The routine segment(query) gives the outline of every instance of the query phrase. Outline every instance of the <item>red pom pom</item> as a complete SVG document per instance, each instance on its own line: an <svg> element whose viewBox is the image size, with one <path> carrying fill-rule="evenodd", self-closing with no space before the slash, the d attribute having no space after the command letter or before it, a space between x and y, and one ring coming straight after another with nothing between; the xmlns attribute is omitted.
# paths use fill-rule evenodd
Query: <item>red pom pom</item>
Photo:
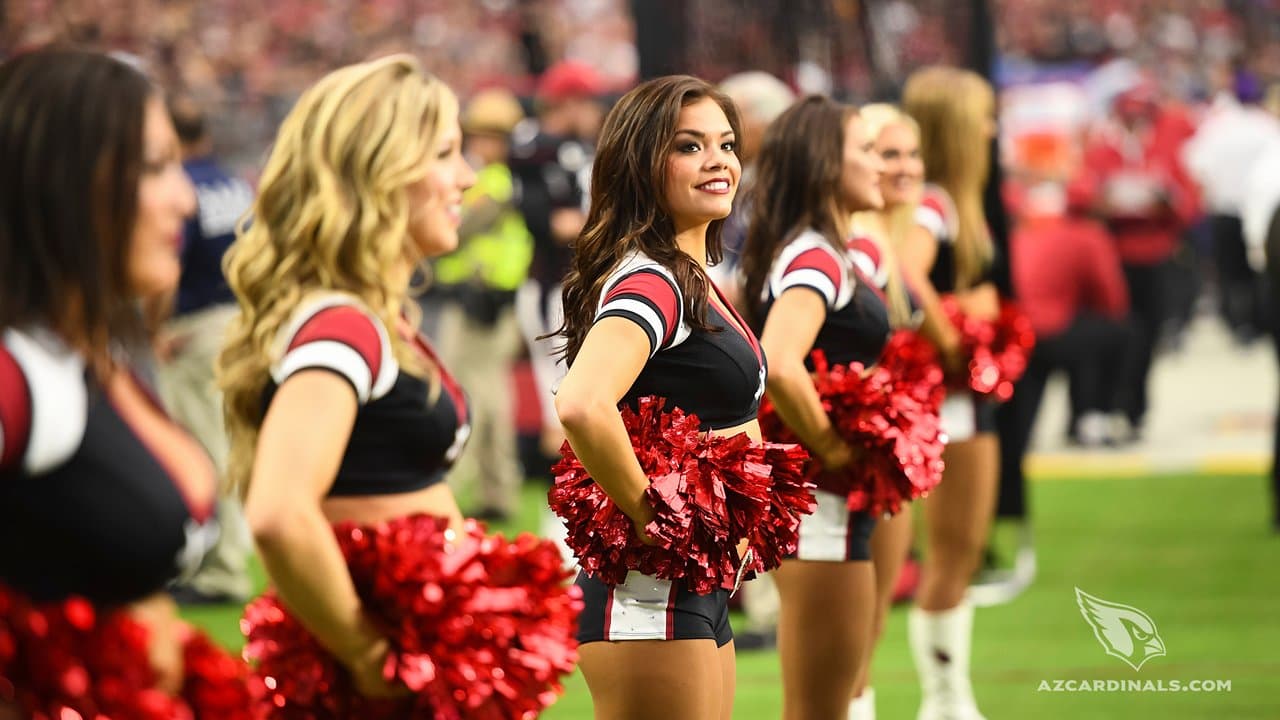
<svg viewBox="0 0 1280 720"><path fill-rule="evenodd" d="M28 717L47 718L79 717L97 720L191 720L192 715L185 703L155 688L156 676L148 659L148 630L122 610L101 610L82 598L73 597L57 603L34 603L18 592L0 585L0 705L13 704Z"/></svg>
<svg viewBox="0 0 1280 720"><path fill-rule="evenodd" d="M828 366L822 351L814 351L814 382L823 406L840 436L862 452L846 469L827 473L815 459L806 472L821 489L847 497L849 509L877 514L898 513L903 503L925 495L941 481L942 465L941 455L945 442L938 415L944 391L941 385L942 374L931 347L913 333L901 332L894 336L885 350L883 363L869 370L858 364ZM797 441L795 435L781 420L768 400L761 405L761 425L766 437L782 441Z"/></svg>
<svg viewBox="0 0 1280 720"><path fill-rule="evenodd" d="M878 365L890 373L896 392L906 393L922 405L924 410L936 414L940 409L946 394L944 373L941 367L938 354L933 345L913 330L899 330L891 336L882 353Z"/></svg>
<svg viewBox="0 0 1280 720"><path fill-rule="evenodd" d="M253 675L244 661L231 655L199 630L188 628L188 635L183 644L184 679L182 696L193 712L196 720L257 720L265 716L257 700L266 693L261 679Z"/></svg>
<svg viewBox="0 0 1280 720"><path fill-rule="evenodd" d="M699 419L677 408L664 413L665 400L648 396L639 400L638 413L625 406L621 412L634 452L650 482L645 494L656 516L644 529L658 544L645 546L635 535L631 521L590 476L567 443L562 448L563 459L552 469L555 479L548 496L551 509L565 522L569 534L566 540L584 572L607 584L621 584L630 570L665 579L683 581L692 592L705 594L719 588L732 589L744 573L771 569L796 549L800 517L817 507L802 468L808 453L797 447L754 442L743 433L732 437L711 436L699 430ZM746 538L754 557L744 564L737 554L737 545Z"/></svg>
<svg viewBox="0 0 1280 720"><path fill-rule="evenodd" d="M256 662L266 688L264 704L270 719L377 719L502 720L534 717L562 692L561 678L576 664L576 621L582 606L580 589L565 583L569 577L553 544L525 533L509 541L500 536L486 537L480 525L470 521L461 537L453 538L446 519L419 514L371 526L342 523L334 529L368 617L385 630L393 645L385 672L415 692L405 699L373 700L358 695L346 670L317 643L271 592L251 602L240 624L248 639L244 655Z"/></svg>
<svg viewBox="0 0 1280 720"><path fill-rule="evenodd" d="M1035 335L1028 318L1012 301L1002 300L997 318L993 321L980 320L963 314L954 296L943 297L943 308L951 321L961 332L963 346L968 360L968 376L961 382L977 394L989 396L1002 403L1012 397L1014 385L1025 372L1030 354L1035 344Z"/></svg>

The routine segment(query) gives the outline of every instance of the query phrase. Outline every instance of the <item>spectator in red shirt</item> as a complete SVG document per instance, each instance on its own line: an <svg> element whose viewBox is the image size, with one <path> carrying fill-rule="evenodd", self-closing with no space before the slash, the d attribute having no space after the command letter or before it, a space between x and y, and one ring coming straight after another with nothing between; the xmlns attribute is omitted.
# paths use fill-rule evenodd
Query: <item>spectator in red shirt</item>
<svg viewBox="0 0 1280 720"><path fill-rule="evenodd" d="M1066 192L1061 183L1043 182L1027 191L1011 241L1011 271L1015 292L1035 331L1038 340L1024 377L1017 385L1012 399L1001 408L1002 487L1022 487L1022 462L1048 378L1056 369L1069 372L1072 413L1071 432L1086 446L1108 441L1109 415L1114 412L1124 379L1121 369L1132 334L1125 318L1130 306L1119 255L1103 224L1067 212Z"/></svg>
<svg viewBox="0 0 1280 720"><path fill-rule="evenodd" d="M1068 190L1071 207L1086 209L1105 222L1120 256L1132 306L1134 337L1126 365L1124 410L1134 436L1138 436L1148 406L1147 382L1157 338L1170 310L1169 264L1183 233L1200 212L1197 188L1181 166L1180 150L1194 130L1184 111L1174 106L1161 106L1151 83L1142 82L1117 96L1111 115L1087 140L1083 166Z"/></svg>

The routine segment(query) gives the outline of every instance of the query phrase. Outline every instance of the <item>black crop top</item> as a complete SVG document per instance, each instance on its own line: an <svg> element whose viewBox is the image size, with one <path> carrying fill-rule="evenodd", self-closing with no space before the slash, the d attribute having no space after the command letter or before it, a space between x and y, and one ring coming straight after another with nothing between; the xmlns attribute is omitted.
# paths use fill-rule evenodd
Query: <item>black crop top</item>
<svg viewBox="0 0 1280 720"><path fill-rule="evenodd" d="M931 233L937 244L935 260L928 276L936 291L941 294L955 293L958 283L954 239L958 232L959 215L954 203L948 192L940 186L930 184L925 186L923 196L915 212L915 222ZM987 264L975 285L993 281L994 258Z"/></svg>
<svg viewBox="0 0 1280 720"><path fill-rule="evenodd" d="M403 332L417 350L438 367L441 386L433 403L427 381L401 370L392 353L389 336L381 321L350 295L331 294L318 297L298 309L281 332L279 360L271 366L271 378L264 391L263 416L277 390L292 375L304 369L324 369L335 373L350 383L360 403L350 437L329 496L357 496L395 494L414 491L439 483L460 453L471 433L465 394L422 337L412 331Z"/></svg>
<svg viewBox="0 0 1280 720"><path fill-rule="evenodd" d="M860 363L868 367L878 360L891 331L887 308L881 291L861 275L849 250L839 254L818 232L810 230L799 234L783 248L774 262L764 291L762 314L767 315L776 299L791 288L804 288L818 293L824 300L826 315L812 348L822 351L829 363L836 364ZM806 357L806 366L812 369L812 360Z"/></svg>
<svg viewBox="0 0 1280 720"><path fill-rule="evenodd" d="M617 267L605 284L595 320L619 316L637 323L650 337L650 357L622 401L635 408L638 398L654 395L668 399L668 408L676 407L698 416L703 430L733 427L756 419L768 369L758 340L711 282L719 303L733 316L728 318L716 303L709 303L707 321L717 332L693 330L683 317L683 298L670 270L637 252Z"/></svg>
<svg viewBox="0 0 1280 720"><path fill-rule="evenodd" d="M189 502L174 479L97 382L86 371L83 360L49 332L6 330L0 345L0 581L39 602L56 600L75 594L106 605L135 601L161 590L169 581L194 571L217 536L217 526L209 517L212 502Z"/></svg>

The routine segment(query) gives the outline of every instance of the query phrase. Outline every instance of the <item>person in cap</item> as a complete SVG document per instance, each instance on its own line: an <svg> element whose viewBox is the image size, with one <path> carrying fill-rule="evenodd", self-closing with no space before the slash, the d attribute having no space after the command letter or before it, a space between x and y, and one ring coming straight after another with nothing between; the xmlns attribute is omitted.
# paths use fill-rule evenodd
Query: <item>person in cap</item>
<svg viewBox="0 0 1280 720"><path fill-rule="evenodd" d="M521 341L515 321L514 302L516 291L526 279L533 250L532 238L515 203L514 179L507 163L511 132L524 117L523 109L511 91L495 87L474 95L461 115L465 154L477 170L476 184L463 194L459 249L435 261L434 277L442 302L438 337L446 365L457 369L457 379L470 393L474 417L472 437L448 481L457 489L476 488L479 506L473 514L480 519L507 519L515 511L521 479L515 444L515 426L508 379Z"/></svg>
<svg viewBox="0 0 1280 720"><path fill-rule="evenodd" d="M604 113L599 99L606 86L591 66L567 60L552 66L540 77L535 94L536 117L515 127L510 165L514 180L516 201L533 239L533 255L529 277L516 295L516 316L528 350L541 410L542 428L540 450L546 461L528 469L531 476L546 473L565 439L554 406L554 389L567 370L564 362L557 359L554 342L547 336L562 325L561 283L569 269L572 253L569 244L578 236L586 220L588 187L595 143ZM549 536L563 535L563 527L549 511L543 516L542 533Z"/></svg>

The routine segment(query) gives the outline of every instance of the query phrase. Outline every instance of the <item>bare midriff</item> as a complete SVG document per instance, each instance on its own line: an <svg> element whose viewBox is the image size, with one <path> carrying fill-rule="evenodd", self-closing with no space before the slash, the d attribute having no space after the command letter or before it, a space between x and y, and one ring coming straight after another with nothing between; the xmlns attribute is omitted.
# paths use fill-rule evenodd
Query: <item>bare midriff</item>
<svg viewBox="0 0 1280 720"><path fill-rule="evenodd" d="M450 487L443 482L420 490L404 493L381 495L329 497L322 502L322 511L331 524L347 521L368 525L414 514L426 514L448 518L455 529L461 527L462 515Z"/></svg>
<svg viewBox="0 0 1280 720"><path fill-rule="evenodd" d="M753 419L739 425L727 428L714 429L709 432L713 435L729 437L742 433L746 433L752 440L761 441L762 437L758 421Z"/></svg>

